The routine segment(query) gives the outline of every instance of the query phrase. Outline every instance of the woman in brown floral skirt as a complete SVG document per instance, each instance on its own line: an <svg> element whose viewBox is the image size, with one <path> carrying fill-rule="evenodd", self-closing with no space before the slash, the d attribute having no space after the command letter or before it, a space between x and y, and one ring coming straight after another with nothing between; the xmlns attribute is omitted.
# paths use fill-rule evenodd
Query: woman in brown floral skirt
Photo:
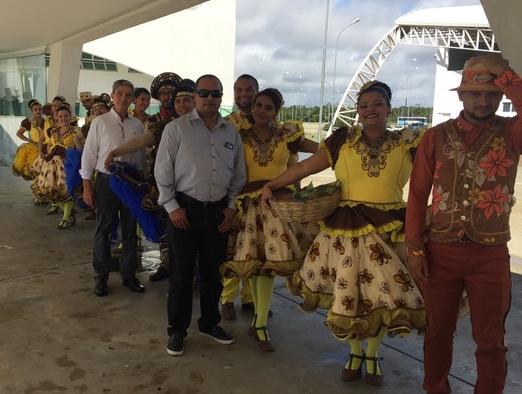
<svg viewBox="0 0 522 394"><path fill-rule="evenodd" d="M301 308L308 312L320 307L328 310L327 325L335 337L350 344L350 357L342 373L342 380L351 381L360 378L364 360L366 365L365 379L368 384L380 386L383 380L379 362L378 351L382 338L386 332L390 335L409 333L412 329L423 330L425 326L425 313L422 297L405 266L404 226L405 206L403 191L411 172L414 152L422 137L422 132L406 129L394 132L385 129L390 111L391 89L383 82L373 81L364 85L358 93L357 110L362 129L357 127L338 129L323 143L312 157L298 164L264 186L262 198L264 205L272 195L272 191L332 166L341 185L341 201L333 214L320 222L321 230L315 239L300 270L295 273L289 283L290 290L304 299ZM364 338L369 343L365 353L362 348L361 342Z"/></svg>
<svg viewBox="0 0 522 394"><path fill-rule="evenodd" d="M283 222L268 209L261 206L260 201L262 186L269 180L281 174L287 169L290 155L299 151L315 152L318 144L305 138L301 122L287 122L278 127L274 125L278 113L284 100L277 89L268 88L262 91L255 97L252 112L252 122L241 126L239 132L242 138L247 170L247 183L241 193L237 196L238 216L230 236L230 259L222 265L222 272L225 277L239 276L248 278L251 286L255 312L249 335L255 338L260 348L268 352L274 351L267 332L267 319L272 297L274 275L291 276L300 266L317 230L316 225Z"/></svg>

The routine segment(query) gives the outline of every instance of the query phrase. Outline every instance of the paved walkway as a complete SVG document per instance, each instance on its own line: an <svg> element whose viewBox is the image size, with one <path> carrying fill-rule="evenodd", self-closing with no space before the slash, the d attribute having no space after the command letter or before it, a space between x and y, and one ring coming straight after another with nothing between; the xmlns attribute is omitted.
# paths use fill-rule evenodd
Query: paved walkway
<svg viewBox="0 0 522 394"><path fill-rule="evenodd" d="M237 342L230 346L220 345L198 335L193 329L187 338L184 357L169 357L165 351L166 339L165 318L167 282L153 283L146 282L147 272L138 274L147 286L146 294L135 294L122 287L118 275L112 275L110 279L111 295L102 299L92 294L91 251L90 244L94 226L80 215L76 227L63 231L56 230L58 218L45 216L46 207L33 207L28 183L12 176L7 168L0 166L0 330L2 337L0 348L0 393L167 393L172 394L285 393L368 393L405 394L422 393L422 339L416 335L405 338L385 339L382 350L385 385L379 389L369 387L362 382L344 383L338 377L347 357L347 347L336 341L325 329L323 312L304 314L295 307L298 300L288 294L282 281L278 282L273 305L274 316L269 322L272 339L277 350L271 354L262 353L246 333L251 316L241 313L237 322L224 322L224 326L235 335ZM522 277L513 273L513 306L507 321L507 336L509 372L506 394L522 393L522 345L521 341L522 313ZM454 364L451 381L454 393L472 393L476 375L469 319L460 320L456 338ZM145 253L145 267L157 264L157 253L151 249ZM195 304L195 321L199 309Z"/></svg>

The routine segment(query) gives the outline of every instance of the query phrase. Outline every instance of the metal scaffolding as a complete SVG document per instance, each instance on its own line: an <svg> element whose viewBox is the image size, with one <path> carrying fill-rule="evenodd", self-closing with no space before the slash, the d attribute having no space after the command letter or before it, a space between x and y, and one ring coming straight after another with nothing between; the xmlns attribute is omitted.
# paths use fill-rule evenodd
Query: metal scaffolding
<svg viewBox="0 0 522 394"><path fill-rule="evenodd" d="M358 121L355 107L356 101L356 94L364 83L374 79L387 58L398 44L431 46L448 49L452 48L477 51L494 52L500 52L495 40L495 35L490 28L442 26L396 25L384 35L370 51L354 75L345 91L336 111L329 128L328 135L332 133L333 127L338 119L347 125L353 125Z"/></svg>

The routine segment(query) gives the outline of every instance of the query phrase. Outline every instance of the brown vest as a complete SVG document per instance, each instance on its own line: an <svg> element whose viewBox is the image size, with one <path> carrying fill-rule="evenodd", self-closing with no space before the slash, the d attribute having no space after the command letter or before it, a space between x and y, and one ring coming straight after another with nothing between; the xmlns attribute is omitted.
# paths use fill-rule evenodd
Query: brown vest
<svg viewBox="0 0 522 394"><path fill-rule="evenodd" d="M467 147L457 133L455 120L450 120L438 126L436 133L435 157L436 161L433 178L432 204L430 212L430 239L441 242L455 242L467 237L471 240L480 244L492 245L506 243L510 238L509 217L514 201L514 187L519 156L512 151L507 143L506 119L495 116L490 129L484 130L473 146Z"/></svg>

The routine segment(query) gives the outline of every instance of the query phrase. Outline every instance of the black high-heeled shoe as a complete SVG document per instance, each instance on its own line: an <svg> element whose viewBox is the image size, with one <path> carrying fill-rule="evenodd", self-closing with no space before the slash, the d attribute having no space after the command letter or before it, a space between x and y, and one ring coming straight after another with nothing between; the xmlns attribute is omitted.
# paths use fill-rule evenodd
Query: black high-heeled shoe
<svg viewBox="0 0 522 394"><path fill-rule="evenodd" d="M248 336L255 339L256 337L256 330L255 326L257 318L257 314L254 313L254 316L251 324L248 329Z"/></svg>
<svg viewBox="0 0 522 394"><path fill-rule="evenodd" d="M380 387L378 386L382 386L383 382L383 376L382 369L380 365L379 361L382 361L383 357L368 357L367 355L366 360L369 360L373 362L373 369L372 367L373 372L370 372L367 367L366 369L365 382L370 385ZM381 371L380 375L377 374L377 370L378 366Z"/></svg>
<svg viewBox="0 0 522 394"><path fill-rule="evenodd" d="M256 327L255 329L256 333L255 338L258 345L264 352L274 352L275 350L269 338L266 325L262 327ZM264 340L260 339L258 335L257 336L257 331L263 331L266 340Z"/></svg>
<svg viewBox="0 0 522 394"><path fill-rule="evenodd" d="M348 366L343 368L341 375L341 379L344 381L354 381L362 377L362 369L365 359L365 355L364 350L362 355L357 355L350 352ZM352 363L354 359L360 359L361 361L360 366L356 369L352 369Z"/></svg>

